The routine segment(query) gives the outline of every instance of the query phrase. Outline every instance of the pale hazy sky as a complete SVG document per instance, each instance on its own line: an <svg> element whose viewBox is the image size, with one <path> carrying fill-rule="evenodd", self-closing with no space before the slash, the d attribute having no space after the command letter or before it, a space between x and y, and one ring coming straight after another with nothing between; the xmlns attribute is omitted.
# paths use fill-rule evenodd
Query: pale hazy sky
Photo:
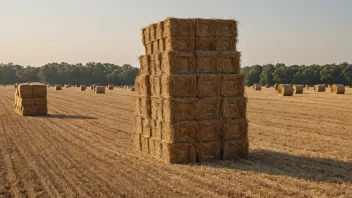
<svg viewBox="0 0 352 198"><path fill-rule="evenodd" d="M276 63L280 62L288 64L319 64L347 62L352 63L352 0L208 0L110 0L0 0L0 63L6 63L11 62L23 65L41 66L50 62L84 63L89 62L108 62L121 65L127 63L139 67L137 57L145 52L141 42L141 28L170 16L177 17L224 18L232 18L239 21L239 50L243 52L242 66L258 64Z"/></svg>

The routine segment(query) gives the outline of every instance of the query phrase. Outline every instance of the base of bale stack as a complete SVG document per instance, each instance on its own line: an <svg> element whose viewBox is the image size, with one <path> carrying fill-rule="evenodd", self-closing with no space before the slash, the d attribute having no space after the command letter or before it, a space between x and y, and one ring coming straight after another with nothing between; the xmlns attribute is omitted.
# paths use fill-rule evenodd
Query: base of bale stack
<svg viewBox="0 0 352 198"><path fill-rule="evenodd" d="M96 86L95 89L95 93L98 94L105 94L105 86Z"/></svg>
<svg viewBox="0 0 352 198"><path fill-rule="evenodd" d="M260 84L254 84L253 86L253 90L261 90L262 89Z"/></svg>
<svg viewBox="0 0 352 198"><path fill-rule="evenodd" d="M325 85L314 85L314 91L317 92L325 92L326 90L326 89Z"/></svg>
<svg viewBox="0 0 352 198"><path fill-rule="evenodd" d="M292 85L288 84L283 84L279 85L279 86L277 90L279 96L293 96L294 90Z"/></svg>
<svg viewBox="0 0 352 198"><path fill-rule="evenodd" d="M303 94L303 89L304 89L303 85L294 85L293 87L295 95L296 94Z"/></svg>
<svg viewBox="0 0 352 198"><path fill-rule="evenodd" d="M345 92L345 86L341 84L335 84L331 86L331 93L334 94L344 94Z"/></svg>

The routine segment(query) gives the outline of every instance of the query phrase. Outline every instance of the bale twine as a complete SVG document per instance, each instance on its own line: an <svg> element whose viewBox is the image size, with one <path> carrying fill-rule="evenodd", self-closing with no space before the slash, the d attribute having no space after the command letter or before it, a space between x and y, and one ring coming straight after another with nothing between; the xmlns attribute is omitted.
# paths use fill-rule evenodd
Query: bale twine
<svg viewBox="0 0 352 198"><path fill-rule="evenodd" d="M105 86L96 86L95 89L95 93L98 94L105 94Z"/></svg>
<svg viewBox="0 0 352 198"><path fill-rule="evenodd" d="M331 86L331 93L334 94L344 94L345 92L345 86L342 84L335 84Z"/></svg>
<svg viewBox="0 0 352 198"><path fill-rule="evenodd" d="M55 90L62 90L62 86L60 85L55 85Z"/></svg>
<svg viewBox="0 0 352 198"><path fill-rule="evenodd" d="M314 85L314 91L317 92L325 92L326 88L325 89L325 85Z"/></svg>
<svg viewBox="0 0 352 198"><path fill-rule="evenodd" d="M293 86L289 84L281 84L280 86L279 84L277 91L279 96L292 96L294 92Z"/></svg>
<svg viewBox="0 0 352 198"><path fill-rule="evenodd" d="M270 85L269 84L265 84L266 89L267 88L270 88Z"/></svg>
<svg viewBox="0 0 352 198"><path fill-rule="evenodd" d="M279 85L279 84L276 83L274 86L275 90L277 90Z"/></svg>
<svg viewBox="0 0 352 198"><path fill-rule="evenodd" d="M261 90L261 85L259 84L254 84L253 86L253 90Z"/></svg>
<svg viewBox="0 0 352 198"><path fill-rule="evenodd" d="M304 89L303 85L294 85L293 87L295 95L296 94L303 94L303 87Z"/></svg>

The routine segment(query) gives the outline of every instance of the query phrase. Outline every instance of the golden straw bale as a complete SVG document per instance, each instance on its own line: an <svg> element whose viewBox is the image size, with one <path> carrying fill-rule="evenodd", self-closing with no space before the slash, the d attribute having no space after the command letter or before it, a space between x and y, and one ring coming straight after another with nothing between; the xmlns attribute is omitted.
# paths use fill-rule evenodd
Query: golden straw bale
<svg viewBox="0 0 352 198"><path fill-rule="evenodd" d="M253 90L261 90L261 85L259 84L254 84L253 86Z"/></svg>
<svg viewBox="0 0 352 198"><path fill-rule="evenodd" d="M325 92L326 88L325 89L325 85L314 85L314 91L317 92Z"/></svg>
<svg viewBox="0 0 352 198"><path fill-rule="evenodd" d="M95 89L95 93L98 94L105 94L105 86L96 86Z"/></svg>
<svg viewBox="0 0 352 198"><path fill-rule="evenodd" d="M331 86L331 93L334 94L344 94L345 92L345 86L342 84L335 84Z"/></svg>
<svg viewBox="0 0 352 198"><path fill-rule="evenodd" d="M303 89L304 89L303 85L294 85L293 87L295 95L296 94L303 94Z"/></svg>
<svg viewBox="0 0 352 198"><path fill-rule="evenodd" d="M55 85L55 90L62 90L62 86L60 85Z"/></svg>
<svg viewBox="0 0 352 198"><path fill-rule="evenodd" d="M279 96L292 96L294 92L293 86L289 84L283 84L279 85L279 86L277 90Z"/></svg>

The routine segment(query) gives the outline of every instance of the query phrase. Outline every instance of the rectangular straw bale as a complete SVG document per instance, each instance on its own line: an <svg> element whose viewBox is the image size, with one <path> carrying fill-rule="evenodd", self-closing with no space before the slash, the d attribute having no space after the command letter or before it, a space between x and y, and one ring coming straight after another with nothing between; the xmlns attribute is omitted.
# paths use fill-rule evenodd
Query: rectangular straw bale
<svg viewBox="0 0 352 198"><path fill-rule="evenodd" d="M156 24L152 24L149 26L150 40L151 42L152 40L152 42L156 40L156 32L157 24L155 23Z"/></svg>
<svg viewBox="0 0 352 198"><path fill-rule="evenodd" d="M160 39L164 37L163 36L164 22L162 21L158 23L157 22L156 31L156 39Z"/></svg>
<svg viewBox="0 0 352 198"><path fill-rule="evenodd" d="M160 96L161 94L161 76L151 76L149 77L150 79L150 86L151 96Z"/></svg>
<svg viewBox="0 0 352 198"><path fill-rule="evenodd" d="M211 74L200 74L202 75L198 75L197 83L197 92L198 90L197 96L200 97L215 97L220 96L221 82L221 75Z"/></svg>
<svg viewBox="0 0 352 198"><path fill-rule="evenodd" d="M45 98L34 98L34 106L47 106L47 99Z"/></svg>
<svg viewBox="0 0 352 198"><path fill-rule="evenodd" d="M95 93L98 94L105 94L105 86L96 86L95 89Z"/></svg>
<svg viewBox="0 0 352 198"><path fill-rule="evenodd" d="M81 91L85 91L86 89L86 85L80 85L80 89Z"/></svg>
<svg viewBox="0 0 352 198"><path fill-rule="evenodd" d="M163 121L162 124L162 139L170 143L179 143L196 142L197 138L197 121L185 121L177 122Z"/></svg>
<svg viewBox="0 0 352 198"><path fill-rule="evenodd" d="M232 96L237 97L244 96L244 85L245 75L244 73L242 74L224 74L222 78L221 87L221 96Z"/></svg>
<svg viewBox="0 0 352 198"><path fill-rule="evenodd" d="M33 98L33 94L32 85L28 84L19 84L18 87L18 93L21 98Z"/></svg>
<svg viewBox="0 0 352 198"><path fill-rule="evenodd" d="M223 98L222 107L222 118L232 119L233 118L245 118L246 116L246 105L247 101L246 98L242 97L225 97Z"/></svg>
<svg viewBox="0 0 352 198"><path fill-rule="evenodd" d="M139 97L140 107L140 115L145 118L149 118L151 115L151 103L150 98L146 97Z"/></svg>
<svg viewBox="0 0 352 198"><path fill-rule="evenodd" d="M159 54L153 54L155 55L151 55L151 75L160 75L162 74L161 63L161 55Z"/></svg>
<svg viewBox="0 0 352 198"><path fill-rule="evenodd" d="M214 51L215 49L215 41L217 41L213 38L196 38L195 41L195 50L198 51Z"/></svg>
<svg viewBox="0 0 352 198"><path fill-rule="evenodd" d="M222 73L227 74L236 74L240 73L240 60L241 54L240 52L236 52L232 51L234 52L218 52L218 55L216 59L217 70Z"/></svg>
<svg viewBox="0 0 352 198"><path fill-rule="evenodd" d="M143 44L147 44L151 42L150 35L150 31L149 27L145 27L147 28L143 28L142 31Z"/></svg>
<svg viewBox="0 0 352 198"><path fill-rule="evenodd" d="M142 134L142 127L143 129L142 121L142 117L138 116L134 116L134 120L135 122L134 127L135 133Z"/></svg>
<svg viewBox="0 0 352 198"><path fill-rule="evenodd" d="M243 118L239 119L227 119L223 121L223 140L227 141L228 140L239 140L244 141L248 140L248 123L247 119Z"/></svg>
<svg viewBox="0 0 352 198"><path fill-rule="evenodd" d="M224 141L223 144L223 159L226 160L243 158L247 158L248 156L248 141L238 141L234 140L236 141Z"/></svg>
<svg viewBox="0 0 352 198"><path fill-rule="evenodd" d="M151 119L149 118L143 118L141 119L142 123L142 135L145 137L151 137Z"/></svg>
<svg viewBox="0 0 352 198"><path fill-rule="evenodd" d="M197 51L195 54L197 62L196 68L198 73L216 73L217 71L217 66L215 60L217 56L217 52L212 52L206 51L200 52L202 51Z"/></svg>
<svg viewBox="0 0 352 198"><path fill-rule="evenodd" d="M198 162L201 162L211 160L217 160L221 159L221 157L222 145L220 141L214 141L210 142L201 142L197 144L197 154Z"/></svg>
<svg viewBox="0 0 352 198"><path fill-rule="evenodd" d="M48 110L47 106L36 106L37 108L37 115L47 115L48 114Z"/></svg>
<svg viewBox="0 0 352 198"><path fill-rule="evenodd" d="M165 38L165 51L176 51L191 52L195 51L195 39L194 37L190 38L184 37L176 37L172 36L174 37L169 37Z"/></svg>
<svg viewBox="0 0 352 198"><path fill-rule="evenodd" d="M161 95L164 97L196 97L197 95L197 79L196 75L163 75L161 78Z"/></svg>
<svg viewBox="0 0 352 198"><path fill-rule="evenodd" d="M218 98L202 98L198 100L198 116L197 114L198 120L216 120L220 119L220 109L221 99L217 97Z"/></svg>
<svg viewBox="0 0 352 198"><path fill-rule="evenodd" d="M162 51L159 51L159 41L157 40L153 41L152 42L152 46L153 54L157 54L158 53Z"/></svg>
<svg viewBox="0 0 352 198"><path fill-rule="evenodd" d="M133 136L133 147L135 151L141 151L141 135L137 133L134 133Z"/></svg>
<svg viewBox="0 0 352 198"><path fill-rule="evenodd" d="M114 86L112 85L108 85L108 89L111 90L115 89L114 88ZM148 80L149 80L149 79L148 78Z"/></svg>
<svg viewBox="0 0 352 198"><path fill-rule="evenodd" d="M32 98L23 98L17 97L17 102L16 100L17 105L24 106L24 107L31 106L35 106L34 99Z"/></svg>
<svg viewBox="0 0 352 198"><path fill-rule="evenodd" d="M151 117L152 119L156 119L160 120L163 119L163 113L162 98L158 97L151 97Z"/></svg>
<svg viewBox="0 0 352 198"><path fill-rule="evenodd" d="M192 143L172 143L162 142L162 158L165 162L172 163L192 163L196 162L196 148L194 144Z"/></svg>
<svg viewBox="0 0 352 198"><path fill-rule="evenodd" d="M161 151L162 147L161 140L159 139L150 138L149 141L149 151L150 155L151 155L157 158L161 158Z"/></svg>
<svg viewBox="0 0 352 198"><path fill-rule="evenodd" d="M140 104L140 100L139 96L134 96L133 100L134 102L134 115L139 115L137 116L141 115L140 107L141 109Z"/></svg>
<svg viewBox="0 0 352 198"><path fill-rule="evenodd" d="M238 33L237 30L237 21L235 20L231 20L217 19L215 20L216 24L216 36L219 37L228 37L237 38Z"/></svg>
<svg viewBox="0 0 352 198"><path fill-rule="evenodd" d="M142 153L149 154L149 141L150 137L147 137L141 136L141 147Z"/></svg>
<svg viewBox="0 0 352 198"><path fill-rule="evenodd" d="M32 84L33 96L35 98L46 98L47 96L47 87L43 84Z"/></svg>
<svg viewBox="0 0 352 198"><path fill-rule="evenodd" d="M198 135L198 140L202 142L207 141L220 141L222 138L222 124L221 120L204 120L198 122L198 132L197 137Z"/></svg>
<svg viewBox="0 0 352 198"><path fill-rule="evenodd" d="M216 39L215 40L215 45L214 43L215 48L213 48L217 51L236 51L236 43L237 41L233 38L218 38Z"/></svg>
<svg viewBox="0 0 352 198"><path fill-rule="evenodd" d="M175 121L196 120L197 118L197 106L198 100L195 98L166 98L164 99L163 100L163 107L162 105L163 111L163 118L164 120Z"/></svg>
<svg viewBox="0 0 352 198"><path fill-rule="evenodd" d="M196 73L196 69L195 67L196 61L194 53L190 52L182 52L168 51L162 53L161 65L162 71L165 74L194 74Z"/></svg>
<svg viewBox="0 0 352 198"><path fill-rule="evenodd" d="M162 131L161 133L162 127L162 120L159 120L151 119L151 136L152 138L161 140L162 138Z"/></svg>
<svg viewBox="0 0 352 198"><path fill-rule="evenodd" d="M140 75L144 76L146 75L150 75L150 63L151 65L150 61L151 61L150 55L143 55L139 57L140 67Z"/></svg>
<svg viewBox="0 0 352 198"><path fill-rule="evenodd" d="M165 37L175 36L190 37L194 37L195 35L195 23L194 19L186 19L170 18L166 18L168 19L164 20L163 35Z"/></svg>
<svg viewBox="0 0 352 198"><path fill-rule="evenodd" d="M150 94L150 83L149 76L137 76L135 79L135 86L136 92L137 92L139 96L149 96Z"/></svg>
<svg viewBox="0 0 352 198"><path fill-rule="evenodd" d="M152 55L153 53L153 46L152 42L150 43L145 44L145 51L146 55Z"/></svg>
<svg viewBox="0 0 352 198"><path fill-rule="evenodd" d="M212 19L203 19L197 18L196 20L195 18L196 33L196 37L215 37L216 35L215 26L216 24L214 20Z"/></svg>
<svg viewBox="0 0 352 198"><path fill-rule="evenodd" d="M55 90L62 90L62 86L60 85L55 85Z"/></svg>
<svg viewBox="0 0 352 198"><path fill-rule="evenodd" d="M159 48L158 47L159 51L160 52L164 52L166 48L165 41L166 43L166 39L164 38L158 40Z"/></svg>
<svg viewBox="0 0 352 198"><path fill-rule="evenodd" d="M25 116L33 116L37 115L38 108L34 106L25 106L27 107L20 106L19 108L20 112L20 115Z"/></svg>

